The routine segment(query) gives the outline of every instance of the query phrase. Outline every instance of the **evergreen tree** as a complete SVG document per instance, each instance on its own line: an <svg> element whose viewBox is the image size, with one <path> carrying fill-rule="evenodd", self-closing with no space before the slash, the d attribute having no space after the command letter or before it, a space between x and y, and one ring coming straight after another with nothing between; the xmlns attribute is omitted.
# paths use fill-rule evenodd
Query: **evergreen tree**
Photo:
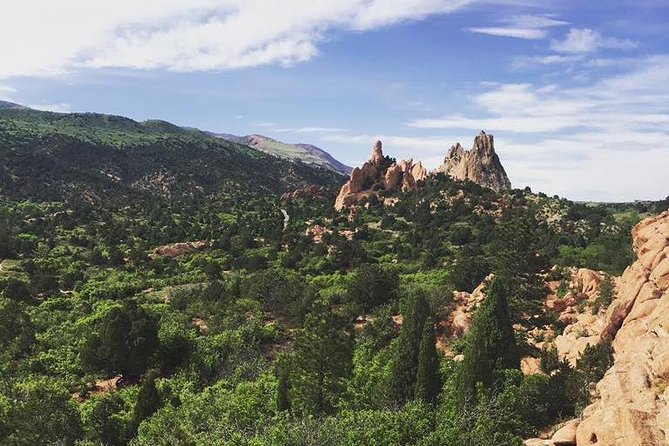
<svg viewBox="0 0 669 446"><path fill-rule="evenodd" d="M396 403L403 404L413 398L416 379L419 352L422 334L424 325L430 314L430 308L428 303L422 293L418 293L414 299L410 312L405 317L401 332L398 338L391 367L390 385L392 394Z"/></svg>
<svg viewBox="0 0 669 446"><path fill-rule="evenodd" d="M358 303L364 311L368 311L379 305L386 303L395 299L397 295L397 291L399 283L399 276L396 270L389 268L385 268L379 265L373 264L363 264L358 269L354 280L349 286L347 292L350 301Z"/></svg>
<svg viewBox="0 0 669 446"><path fill-rule="evenodd" d="M475 315L467 338L464 356L460 371L460 388L464 402L470 402L476 395L476 389L477 383L481 383L485 388L495 390L494 386L500 381L500 372L505 369L520 369L520 358L510 317L507 301L508 290L509 286L503 278L497 276L488 287L486 291L487 297Z"/></svg>
<svg viewBox="0 0 669 446"><path fill-rule="evenodd" d="M142 421L148 418L156 412L161 407L161 399L155 384L156 373L154 371L150 371L145 378L138 394L136 403L134 408L132 421L133 431L136 431Z"/></svg>
<svg viewBox="0 0 669 446"><path fill-rule="evenodd" d="M102 322L98 332L89 338L82 354L84 363L91 369L101 369L110 374L120 373L126 376L137 376L145 370L158 346L158 325L156 319L133 301L125 301L123 306L112 309Z"/></svg>
<svg viewBox="0 0 669 446"><path fill-rule="evenodd" d="M546 287L543 279L539 274L549 268L551 259L557 252L556 247L555 236L544 221L538 218L536 213L529 209L515 209L508 212L496 229L493 242L489 247L493 264L493 272L497 275L505 278L507 293L506 299L510 308L513 322L524 324L535 319L529 319L524 315L538 313L546 293Z"/></svg>
<svg viewBox="0 0 669 446"><path fill-rule="evenodd" d="M303 413L320 414L333 412L337 398L342 390L342 380L350 375L352 368L352 338L347 329L345 319L333 312L332 308L322 303L316 303L306 319L304 328L296 336L294 348L294 358L291 376L291 403L293 407Z"/></svg>
<svg viewBox="0 0 669 446"><path fill-rule="evenodd" d="M290 398L289 394L290 386L290 380L289 369L286 362L287 362L285 358L282 357L277 360L276 373L278 381L277 396L277 409L279 412L290 410Z"/></svg>
<svg viewBox="0 0 669 446"><path fill-rule="evenodd" d="M127 427L121 415L124 408L124 403L118 392L112 394L101 399L91 412L88 423L89 429L86 437L91 441L110 446L121 446L127 444Z"/></svg>
<svg viewBox="0 0 669 446"><path fill-rule="evenodd" d="M439 358L437 354L435 332L434 326L431 320L427 320L424 325L418 358L415 393L416 398L421 400L434 407L441 389L442 384L439 372Z"/></svg>

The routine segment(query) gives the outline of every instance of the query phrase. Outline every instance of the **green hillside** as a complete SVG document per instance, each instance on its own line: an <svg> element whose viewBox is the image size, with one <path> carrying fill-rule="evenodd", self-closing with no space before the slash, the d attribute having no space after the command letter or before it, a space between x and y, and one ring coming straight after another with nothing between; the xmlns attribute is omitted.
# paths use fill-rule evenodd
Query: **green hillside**
<svg viewBox="0 0 669 446"><path fill-rule="evenodd" d="M277 195L310 184L331 185L339 182L338 176L325 169L316 169L303 163L288 162L242 145L215 138L196 130L187 130L163 121L138 122L123 117L89 113L79 114L63 114L24 109L1 109L0 117L0 196L11 199L59 200L79 195L87 200L113 199L134 194L176 198L182 195L212 196L228 190L263 191Z"/></svg>
<svg viewBox="0 0 669 446"><path fill-rule="evenodd" d="M552 350L541 350L529 341L531 333L557 333L565 327L558 312L543 310L546 277L566 285L569 266L581 266L618 274L632 258L629 231L641 211L651 214L664 208L666 202L614 207L585 205L520 189L502 193L440 175L429 177L414 192L380 191L351 214L334 212L333 203L342 177L332 171L278 158L251 148L159 121L138 122L115 116L4 110L0 112L0 442L4 446L64 445L69 446L273 446L277 445L390 446L512 446L579 414L590 398L589 388L610 364L610 348L589 350L576 365L559 362ZM492 272L496 278L487 287L489 298L474 311L470 333L460 337L447 325L458 304L452 291L471 291ZM311 196L283 201L279 194L310 183L324 186ZM519 357L540 361L544 373L524 376L519 369ZM591 311L603 313L612 297L611 289ZM384 198L396 200L393 206L384 205Z"/></svg>

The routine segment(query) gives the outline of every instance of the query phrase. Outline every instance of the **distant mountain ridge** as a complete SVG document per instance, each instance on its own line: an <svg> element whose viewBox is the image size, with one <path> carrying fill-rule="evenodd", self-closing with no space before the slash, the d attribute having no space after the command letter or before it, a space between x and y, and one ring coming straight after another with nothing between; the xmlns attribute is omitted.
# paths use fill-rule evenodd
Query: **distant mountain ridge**
<svg viewBox="0 0 669 446"><path fill-rule="evenodd" d="M352 169L352 167L346 165L337 160L330 154L326 151L314 145L301 143L294 144L282 142L266 136L258 134L254 134L243 136L221 133L210 133L211 135L239 144L243 144L253 148L273 155L292 160L299 160L305 163L324 167L344 175L349 175Z"/></svg>
<svg viewBox="0 0 669 446"><path fill-rule="evenodd" d="M27 109L28 107L12 102L0 100L0 110L5 109Z"/></svg>
<svg viewBox="0 0 669 446"><path fill-rule="evenodd" d="M59 201L70 199L94 202L108 202L115 199L123 201L138 194L147 199L189 200L193 197L209 197L228 196L238 190L279 196L297 189L314 185L328 187L338 185L341 175L322 167L274 156L248 146L228 141L195 129L188 129L160 120L135 121L126 117L96 113L57 113L36 110L3 102L0 106L0 200L16 200Z"/></svg>

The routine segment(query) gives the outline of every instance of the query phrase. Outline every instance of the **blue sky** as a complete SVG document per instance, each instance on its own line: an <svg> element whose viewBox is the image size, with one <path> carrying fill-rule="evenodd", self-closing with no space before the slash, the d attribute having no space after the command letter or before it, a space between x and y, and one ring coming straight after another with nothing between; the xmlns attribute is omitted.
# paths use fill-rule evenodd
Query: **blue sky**
<svg viewBox="0 0 669 446"><path fill-rule="evenodd" d="M0 6L0 98L55 111L93 111L124 115L138 120L157 118L206 130L239 134L260 133L288 142L308 142L324 148L342 161L355 166L368 158L373 140L382 138L386 154L399 158L414 158L433 168L440 164L449 147L458 140L467 148L481 129L495 135L496 148L514 185L574 199L615 201L665 198L669 190L669 1L467 0L119 0L107 3L82 0L26 0Z"/></svg>

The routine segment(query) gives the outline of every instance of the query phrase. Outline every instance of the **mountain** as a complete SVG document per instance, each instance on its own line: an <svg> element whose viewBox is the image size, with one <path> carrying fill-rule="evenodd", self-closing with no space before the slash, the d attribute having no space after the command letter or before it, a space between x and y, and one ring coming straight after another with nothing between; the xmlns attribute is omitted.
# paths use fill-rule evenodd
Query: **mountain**
<svg viewBox="0 0 669 446"><path fill-rule="evenodd" d="M7 109L26 109L28 108L24 106L19 104L7 101L4 101L0 100L0 110Z"/></svg>
<svg viewBox="0 0 669 446"><path fill-rule="evenodd" d="M352 168L344 164L337 160L324 150L313 145L307 144L293 144L281 142L265 136L257 134L243 136L239 136L228 134L211 134L231 142L240 144L244 144L267 153L287 159L294 160L299 160L305 163L325 167L336 172L346 175L350 174Z"/></svg>
<svg viewBox="0 0 669 446"><path fill-rule="evenodd" d="M472 150L466 150L458 143L451 148L442 165L436 171L443 172L458 180L468 180L497 191L507 190L511 189L511 183L495 151L493 136L482 131L475 139Z"/></svg>
<svg viewBox="0 0 669 446"><path fill-rule="evenodd" d="M0 197L11 200L30 199L44 201L83 198L89 201L102 201L136 195L177 199L192 196L214 196L234 190L280 194L311 185L327 186L339 183L339 176L329 170L300 162L289 162L243 145L217 138L197 130L186 129L164 121L154 120L139 122L124 117L92 113L54 113L14 107L0 108Z"/></svg>

